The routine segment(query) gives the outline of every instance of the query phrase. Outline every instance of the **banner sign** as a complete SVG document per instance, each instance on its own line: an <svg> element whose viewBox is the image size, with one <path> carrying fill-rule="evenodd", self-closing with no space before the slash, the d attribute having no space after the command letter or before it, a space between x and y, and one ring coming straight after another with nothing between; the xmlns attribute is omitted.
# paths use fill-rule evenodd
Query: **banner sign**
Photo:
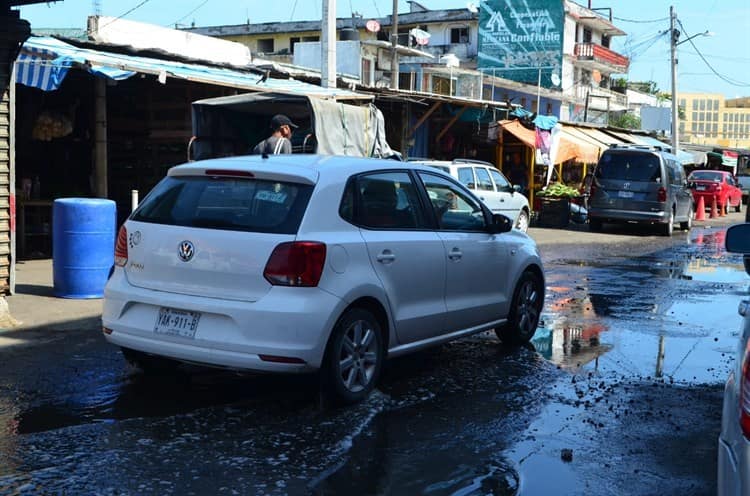
<svg viewBox="0 0 750 496"><path fill-rule="evenodd" d="M478 68L488 74L516 81L537 85L541 73L541 86L547 88L560 86L562 63L564 23L565 19L563 0L483 0L480 5L479 26Z"/></svg>

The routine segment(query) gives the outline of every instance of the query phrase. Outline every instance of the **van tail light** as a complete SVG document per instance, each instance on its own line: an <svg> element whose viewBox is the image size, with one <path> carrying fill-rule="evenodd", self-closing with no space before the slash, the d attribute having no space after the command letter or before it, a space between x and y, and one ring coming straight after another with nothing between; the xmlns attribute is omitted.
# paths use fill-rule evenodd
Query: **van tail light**
<svg viewBox="0 0 750 496"><path fill-rule="evenodd" d="M657 195L657 201L662 202L666 202L667 200L667 192L665 188L661 186L658 190Z"/></svg>
<svg viewBox="0 0 750 496"><path fill-rule="evenodd" d="M745 437L750 440L750 339L746 346L744 361L742 367L742 376L740 381L739 414L741 428Z"/></svg>
<svg viewBox="0 0 750 496"><path fill-rule="evenodd" d="M324 266L326 255L326 245L320 242L304 241L281 243L273 250L264 270L264 276L272 285L306 287L314 287L318 285Z"/></svg>
<svg viewBox="0 0 750 496"><path fill-rule="evenodd" d="M127 232L126 227L123 225L119 230L116 242L115 249L115 265L123 268L126 264L128 259Z"/></svg>

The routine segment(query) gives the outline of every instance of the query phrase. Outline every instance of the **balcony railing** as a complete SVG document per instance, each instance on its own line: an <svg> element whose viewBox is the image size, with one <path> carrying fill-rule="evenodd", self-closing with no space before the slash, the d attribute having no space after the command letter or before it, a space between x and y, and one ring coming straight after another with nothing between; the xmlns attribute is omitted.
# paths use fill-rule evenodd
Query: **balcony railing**
<svg viewBox="0 0 750 496"><path fill-rule="evenodd" d="M574 53L578 60L590 60L612 66L618 69L627 70L630 60L626 57L603 46L592 43L576 43Z"/></svg>
<svg viewBox="0 0 750 496"><path fill-rule="evenodd" d="M601 101L602 98L608 98L611 105L627 107L627 96L621 93L616 92L606 88L584 85L576 85L566 93L571 96L581 103L585 102L587 94L594 105L601 106L606 109L606 103Z"/></svg>

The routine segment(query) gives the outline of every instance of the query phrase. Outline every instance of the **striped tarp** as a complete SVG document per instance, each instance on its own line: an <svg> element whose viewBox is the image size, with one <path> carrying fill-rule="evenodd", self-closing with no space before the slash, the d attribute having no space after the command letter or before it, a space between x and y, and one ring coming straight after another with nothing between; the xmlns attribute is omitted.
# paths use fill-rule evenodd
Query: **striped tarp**
<svg viewBox="0 0 750 496"><path fill-rule="evenodd" d="M83 54L73 46L56 39L47 37L31 37L24 44L16 60L16 82L28 86L40 89L44 91L53 91L58 89L62 83L68 71L74 64L94 74L118 80L130 77L136 72L106 67L102 67L91 64Z"/></svg>

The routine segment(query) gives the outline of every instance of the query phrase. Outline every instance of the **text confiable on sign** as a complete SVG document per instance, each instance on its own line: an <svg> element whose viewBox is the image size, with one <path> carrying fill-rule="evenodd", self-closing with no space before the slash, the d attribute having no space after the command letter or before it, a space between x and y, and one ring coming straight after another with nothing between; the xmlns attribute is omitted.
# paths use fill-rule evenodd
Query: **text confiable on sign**
<svg viewBox="0 0 750 496"><path fill-rule="evenodd" d="M536 85L541 71L541 85L548 88L554 86L553 79L559 81L562 63L564 20L563 0L485 0L481 2L479 17L479 33L478 64L479 68L503 78Z"/></svg>

